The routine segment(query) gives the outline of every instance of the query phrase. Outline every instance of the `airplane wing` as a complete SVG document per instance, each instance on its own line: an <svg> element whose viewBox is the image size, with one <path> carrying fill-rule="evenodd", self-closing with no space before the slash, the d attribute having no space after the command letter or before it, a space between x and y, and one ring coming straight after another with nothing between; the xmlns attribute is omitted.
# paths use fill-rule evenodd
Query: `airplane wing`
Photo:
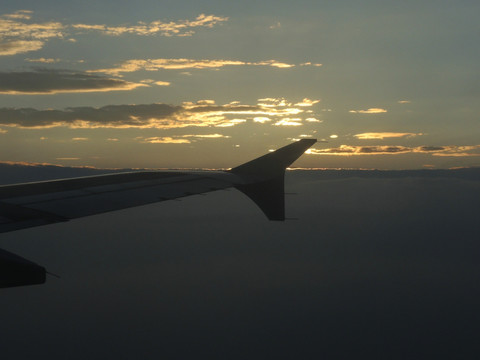
<svg viewBox="0 0 480 360"><path fill-rule="evenodd" d="M153 171L131 172L58 180L0 186L0 233L69 220L81 217L193 195L233 187L237 188L251 198L265 213L270 220L284 220L283 189L284 170L315 143L315 139L303 139L227 171Z"/></svg>
<svg viewBox="0 0 480 360"><path fill-rule="evenodd" d="M0 186L0 232L7 232L37 226L67 221L73 219L187 196L234 187L250 197L261 209L270 220L285 221L284 188L284 170L315 143L316 139L303 139L227 171L150 171L128 172L95 176ZM8 252L0 253L0 271L3 264L7 264L6 259L17 266L32 267L34 271L38 271L37 265ZM2 283L0 278L0 288Z"/></svg>

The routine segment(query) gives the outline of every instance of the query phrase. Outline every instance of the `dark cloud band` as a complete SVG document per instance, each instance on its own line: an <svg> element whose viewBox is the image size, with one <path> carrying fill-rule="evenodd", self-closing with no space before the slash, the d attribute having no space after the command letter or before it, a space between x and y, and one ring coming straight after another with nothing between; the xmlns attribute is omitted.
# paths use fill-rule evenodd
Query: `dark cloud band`
<svg viewBox="0 0 480 360"><path fill-rule="evenodd" d="M116 79L80 72L65 70L46 70L42 69L40 70L21 72L0 72L0 93L7 94L49 94L71 92L92 92L101 91L130 90L140 86L148 86L148 85L129 82L120 79Z"/></svg>

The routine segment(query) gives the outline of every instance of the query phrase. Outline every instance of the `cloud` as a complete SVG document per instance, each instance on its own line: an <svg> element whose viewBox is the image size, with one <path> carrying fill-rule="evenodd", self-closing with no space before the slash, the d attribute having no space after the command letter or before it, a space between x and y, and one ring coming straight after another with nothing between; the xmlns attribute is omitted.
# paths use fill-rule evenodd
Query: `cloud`
<svg viewBox="0 0 480 360"><path fill-rule="evenodd" d="M160 58L156 59L133 59L122 62L117 66L113 68L90 70L88 72L96 73L98 72L113 75L117 75L121 73L141 71L157 71L161 69L172 70L199 69L216 69L227 66L267 66L281 68L288 68L296 66L294 65L280 62L276 60L269 60L257 62L248 62L236 60L210 59L193 59L179 58L175 59Z"/></svg>
<svg viewBox="0 0 480 360"><path fill-rule="evenodd" d="M188 139L179 138L167 137L150 137L146 138L137 138L137 140L144 143L157 144L181 144L190 143L192 142Z"/></svg>
<svg viewBox="0 0 480 360"><path fill-rule="evenodd" d="M278 20L277 22L269 26L269 29L276 29L281 28L281 24Z"/></svg>
<svg viewBox="0 0 480 360"><path fill-rule="evenodd" d="M386 113L387 111L386 109L378 108L370 108L366 110L352 110L348 111L351 113L368 114L373 114Z"/></svg>
<svg viewBox="0 0 480 360"><path fill-rule="evenodd" d="M60 59L48 58L43 58L44 57L35 59L30 58L26 58L25 61L29 62L40 63L56 63L61 61Z"/></svg>
<svg viewBox="0 0 480 360"><path fill-rule="evenodd" d="M236 101L222 105L218 105L212 100L199 100L197 103L185 102L181 105L170 105L161 103L130 105L110 105L98 108L92 107L73 107L62 110L51 109L15 108L0 108L0 126L5 126L34 129L57 127L80 128L154 128L163 129L191 127L230 127L244 123L248 120L263 123L272 121L278 126L300 126L306 118L311 118L311 114L306 112L302 107L287 106L282 103L277 106L245 105Z"/></svg>
<svg viewBox="0 0 480 360"><path fill-rule="evenodd" d="M407 100L399 100L398 103L401 104L407 104L412 102L408 100Z"/></svg>
<svg viewBox="0 0 480 360"><path fill-rule="evenodd" d="M170 86L171 84L170 82L164 81L155 81L154 84L160 86Z"/></svg>
<svg viewBox="0 0 480 360"><path fill-rule="evenodd" d="M0 128L0 134L4 134L8 132L9 131Z"/></svg>
<svg viewBox="0 0 480 360"><path fill-rule="evenodd" d="M184 135L169 137L148 137L146 138L142 137L138 137L135 139L143 143L160 144L182 144L191 143L203 139L212 139L227 138L231 137L219 134L206 134L204 135Z"/></svg>
<svg viewBox="0 0 480 360"><path fill-rule="evenodd" d="M307 98L304 98L302 101L295 104L297 106L306 107L310 107L320 102L320 100L311 100Z"/></svg>
<svg viewBox="0 0 480 360"><path fill-rule="evenodd" d="M413 133L381 132L369 132L371 133L365 133L357 134L353 135L358 139L366 140L375 139L396 138L403 137L411 137L424 135L421 133Z"/></svg>
<svg viewBox="0 0 480 360"><path fill-rule="evenodd" d="M301 63L300 66L309 66L320 67L324 65L320 63L304 62L306 63Z"/></svg>
<svg viewBox="0 0 480 360"><path fill-rule="evenodd" d="M170 86L171 84L170 82L164 81L156 81L152 79L145 79L140 81L140 82L146 84L154 84L160 86Z"/></svg>
<svg viewBox="0 0 480 360"><path fill-rule="evenodd" d="M307 154L320 155L333 155L342 156L365 155L388 155L412 153L421 153L430 154L434 156L480 156L480 145L466 146L457 146L453 145L445 146L420 146L416 147L396 146L358 146L342 145L336 148L316 149L311 149L307 150Z"/></svg>
<svg viewBox="0 0 480 360"><path fill-rule="evenodd" d="M229 119L228 122L221 123L216 125L218 127L231 127L239 124L244 123L248 120L244 119Z"/></svg>
<svg viewBox="0 0 480 360"><path fill-rule="evenodd" d="M27 23L19 20L29 20L29 17L22 17L12 18L12 14L8 14L0 16L0 38L25 38L43 40L54 38L62 38L64 35L65 26L59 22L31 23Z"/></svg>
<svg viewBox="0 0 480 360"><path fill-rule="evenodd" d="M76 137L72 138L72 141L87 141L90 139L83 137Z"/></svg>
<svg viewBox="0 0 480 360"><path fill-rule="evenodd" d="M4 41L0 39L0 56L11 55L33 51L39 50L43 47L44 43L43 41L34 40L34 41L19 40L13 41Z"/></svg>
<svg viewBox="0 0 480 360"><path fill-rule="evenodd" d="M25 10L21 10L10 14L5 14L0 16L0 56L11 55L39 50L44 46L45 42L53 38L64 39L68 41L77 41L71 37L86 32L99 32L106 35L117 36L125 34L132 34L142 36L150 35L175 36L192 36L197 28L211 28L217 24L227 21L228 17L200 14L193 20L181 20L164 22L160 20L154 21L149 23L139 22L135 25L127 26L111 26L100 24L64 24L60 22L53 21L38 23L34 23L30 22L33 12Z"/></svg>
<svg viewBox="0 0 480 360"><path fill-rule="evenodd" d="M300 118L284 118L273 124L276 126L299 126L303 125Z"/></svg>
<svg viewBox="0 0 480 360"><path fill-rule="evenodd" d="M0 94L7 94L17 95L28 94L49 94L79 92L92 92L122 90L131 90L141 86L149 86L147 85L129 82L119 79L114 79L96 75L66 70L35 70L37 71L17 72L0 72Z"/></svg>
<svg viewBox="0 0 480 360"><path fill-rule="evenodd" d="M445 157L449 156L454 157L461 157L480 156L480 145L473 145L471 146L446 146L442 151L436 152L431 155L436 156L441 156Z"/></svg>
<svg viewBox="0 0 480 360"><path fill-rule="evenodd" d="M268 117L255 117L253 118L254 122L262 123L271 122L272 120Z"/></svg>
<svg viewBox="0 0 480 360"><path fill-rule="evenodd" d="M71 26L76 30L93 31L97 31L106 35L117 36L128 34L132 34L144 36L156 34L169 37L174 36L190 36L195 33L194 29L199 28L211 28L215 25L226 21L230 18L221 16L200 14L193 20L184 20L164 22L160 20L157 20L149 23L139 22L135 25L125 26L112 26L93 24L75 24Z"/></svg>
<svg viewBox="0 0 480 360"><path fill-rule="evenodd" d="M5 14L0 16L0 56L11 55L33 51L41 49L47 40L53 38L63 38L65 34L65 26L58 22L32 23L24 22L30 20L32 12L23 10L10 14Z"/></svg>
<svg viewBox="0 0 480 360"><path fill-rule="evenodd" d="M20 19L29 20L33 11L25 10L19 10L11 14L6 14L2 16L2 18L13 19Z"/></svg>

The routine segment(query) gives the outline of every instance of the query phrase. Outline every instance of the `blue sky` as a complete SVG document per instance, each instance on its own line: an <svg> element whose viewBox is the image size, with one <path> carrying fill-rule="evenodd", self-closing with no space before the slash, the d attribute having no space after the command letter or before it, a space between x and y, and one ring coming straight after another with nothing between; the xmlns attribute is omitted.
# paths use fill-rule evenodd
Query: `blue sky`
<svg viewBox="0 0 480 360"><path fill-rule="evenodd" d="M229 167L301 137L314 137L321 140L297 165L307 167L389 168L396 169L431 167L443 168L480 165L479 84L480 49L477 44L480 28L477 19L480 3L472 1L362 1L265 1L261 2L193 1L88 1L71 3L56 1L6 1L0 7L0 161L36 162L101 167Z"/></svg>

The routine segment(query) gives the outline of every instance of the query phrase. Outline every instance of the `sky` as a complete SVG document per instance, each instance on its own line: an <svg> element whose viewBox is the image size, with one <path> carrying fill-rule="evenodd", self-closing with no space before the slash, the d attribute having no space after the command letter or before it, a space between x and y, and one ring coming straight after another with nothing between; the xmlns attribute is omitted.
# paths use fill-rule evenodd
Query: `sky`
<svg viewBox="0 0 480 360"><path fill-rule="evenodd" d="M375 1L213 1L84 1L80 2L5 0L0 6L0 161L114 168L229 168L297 139L312 137L320 140L295 166L311 168L367 168L390 169L446 168L480 165L479 87L480 27L477 16L480 10L479 1Z"/></svg>

